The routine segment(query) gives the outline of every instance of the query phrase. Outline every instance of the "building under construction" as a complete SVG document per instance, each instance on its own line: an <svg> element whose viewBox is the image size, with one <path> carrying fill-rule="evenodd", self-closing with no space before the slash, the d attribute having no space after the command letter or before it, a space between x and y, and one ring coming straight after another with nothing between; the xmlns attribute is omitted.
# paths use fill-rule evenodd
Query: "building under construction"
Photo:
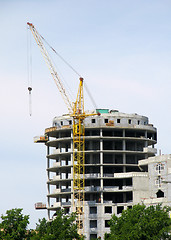
<svg viewBox="0 0 171 240"><path fill-rule="evenodd" d="M80 75L80 81L78 90L76 100L72 103L61 80L58 75L55 69L48 53L43 43L44 38L39 34L32 23L27 23L28 27L31 31L50 71L50 73L58 89L61 94L68 109L68 114L54 118L52 127L45 129L45 136L35 138L35 142L44 142L47 147L47 185L48 189L47 198L47 207L49 221L55 217L55 212L59 209L64 209L68 214L76 211L78 215L77 219L78 233L85 235L87 240L99 238L103 239L105 233L109 232L109 221L112 214L120 215L124 209L131 208L134 204L143 203L147 205L161 203L171 206L171 189L167 183L171 183L171 155L155 156L157 152L156 148L154 147L157 142L157 130L149 122L147 117L136 114L130 114L122 113L116 110L102 109L97 109L91 112L84 112L83 78ZM39 203L35 205L37 209L47 208L46 206ZM31 96L32 87L28 86L29 94ZM54 48L50 47L53 51L57 54ZM67 64L74 70L71 65Z"/></svg>
<svg viewBox="0 0 171 240"><path fill-rule="evenodd" d="M85 119L85 185L84 192L85 196L84 207L84 233L87 239L91 239L99 237L103 239L104 233L110 231L108 222L113 214L120 214L123 209L131 208L135 204L142 202L142 199L149 198L149 192L147 188L148 184L148 172L143 170L138 164L139 160L147 159L156 155L156 148L153 147L157 142L157 130L149 122L147 117L136 114L130 114L122 113L116 110L98 109L100 115L90 116ZM45 129L45 138L36 138L37 142L45 141L47 148L47 174L48 178L47 183L48 190L47 197L47 204L48 218L52 219L55 212L59 209L64 208L69 214L74 210L73 183L73 119L68 115L53 118L53 127Z"/></svg>

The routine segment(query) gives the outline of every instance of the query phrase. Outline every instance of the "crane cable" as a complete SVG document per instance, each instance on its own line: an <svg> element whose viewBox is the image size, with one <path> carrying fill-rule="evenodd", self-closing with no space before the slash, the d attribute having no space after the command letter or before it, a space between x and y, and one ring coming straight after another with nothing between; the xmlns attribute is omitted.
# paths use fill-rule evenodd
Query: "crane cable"
<svg viewBox="0 0 171 240"><path fill-rule="evenodd" d="M48 47L63 61L74 73L80 77L82 76L70 65L72 64L70 64L56 51L47 41L40 33L39 35ZM63 82L64 85L65 83L65 89L66 87L67 91L71 98L74 103L74 100L72 99L75 99L72 89L70 87L62 74L63 73L60 73L59 69L56 65L54 61L53 62L53 63L56 68L57 70L58 68L58 75L59 73L62 78ZM52 59L53 61L52 56L49 56L51 57L51 61ZM49 52L48 54L50 55ZM47 49L46 50L47 52Z"/></svg>
<svg viewBox="0 0 171 240"><path fill-rule="evenodd" d="M31 100L32 82L32 63L31 46L31 38L29 34L29 37L27 39L28 59L28 81L29 99L29 109L30 117L32 114L32 105ZM53 48L41 34L39 34L42 39L56 55L77 75L80 77L82 76L72 67L70 63L69 63ZM84 81L85 89L91 100L94 108L97 109L97 106L94 99L93 98L90 92L86 83ZM69 92L71 97L73 98L73 94L71 90L65 80L65 83L69 89L71 91L67 91ZM63 78L64 80L64 77Z"/></svg>
<svg viewBox="0 0 171 240"><path fill-rule="evenodd" d="M42 39L49 47L62 61L72 70L74 70L72 71L76 73L74 74L76 74L80 77L82 76L72 67L70 63L69 63L55 50L47 41L41 34L39 34ZM87 91L87 93L89 96L95 109L97 109L97 106L94 99L93 98L90 92L86 83L84 83L86 91Z"/></svg>
<svg viewBox="0 0 171 240"><path fill-rule="evenodd" d="M86 91L90 98L92 102L94 108L97 109L98 109L98 108L95 101L92 96L90 92L86 83L84 83L84 84Z"/></svg>
<svg viewBox="0 0 171 240"><path fill-rule="evenodd" d="M29 99L29 115L32 116L32 100L31 96L32 88L32 56L31 41L31 34L30 32L29 34L27 30L27 72L28 83Z"/></svg>
<svg viewBox="0 0 171 240"><path fill-rule="evenodd" d="M70 64L56 51L45 39L41 34L40 36L49 47L50 48L51 48L54 53L69 67L70 68L80 77L82 76L70 65L72 64Z"/></svg>
<svg viewBox="0 0 171 240"><path fill-rule="evenodd" d="M64 84L66 91L67 89L67 93L71 96L69 97L73 100L71 101L75 101L72 99L75 99L75 97L72 90L67 82L64 77L60 70L56 64L52 57L47 50L46 48L46 50L48 53L50 57L52 62L53 62L54 65L57 70L58 75L59 75L62 80L63 86Z"/></svg>

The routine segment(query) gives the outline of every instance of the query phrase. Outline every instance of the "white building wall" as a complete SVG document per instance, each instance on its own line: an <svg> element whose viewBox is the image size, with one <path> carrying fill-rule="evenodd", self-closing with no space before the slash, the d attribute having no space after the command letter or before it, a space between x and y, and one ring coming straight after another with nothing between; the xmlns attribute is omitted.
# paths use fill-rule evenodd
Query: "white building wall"
<svg viewBox="0 0 171 240"><path fill-rule="evenodd" d="M165 205L171 206L171 158L171 154L167 154L169 155L164 155L152 157L148 158L149 159L139 161L139 166L143 168L148 166L149 189L149 198L148 198L143 202L147 204L147 205L151 204L155 204L162 203ZM164 197L157 197L157 192L162 191L164 195Z"/></svg>

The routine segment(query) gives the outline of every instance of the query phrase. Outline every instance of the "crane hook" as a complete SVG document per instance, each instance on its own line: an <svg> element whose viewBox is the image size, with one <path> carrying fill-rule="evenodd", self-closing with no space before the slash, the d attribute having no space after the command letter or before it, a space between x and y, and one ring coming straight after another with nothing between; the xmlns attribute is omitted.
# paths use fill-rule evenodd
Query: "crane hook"
<svg viewBox="0 0 171 240"><path fill-rule="evenodd" d="M32 88L33 87L28 87L29 94L31 94Z"/></svg>
<svg viewBox="0 0 171 240"><path fill-rule="evenodd" d="M32 87L28 87L29 95L29 111L30 117L32 114L32 106L31 95Z"/></svg>

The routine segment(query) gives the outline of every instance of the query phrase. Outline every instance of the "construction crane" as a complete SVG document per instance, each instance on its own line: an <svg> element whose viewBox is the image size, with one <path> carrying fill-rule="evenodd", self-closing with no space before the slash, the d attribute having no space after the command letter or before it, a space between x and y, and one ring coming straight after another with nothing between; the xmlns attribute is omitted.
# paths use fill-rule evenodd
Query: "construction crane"
<svg viewBox="0 0 171 240"><path fill-rule="evenodd" d="M43 38L38 32L32 23L27 22L27 24L33 35L47 65L53 78L58 89L61 94L68 109L69 114L73 119L73 209L77 214L77 221L78 231L79 235L84 234L84 217L85 187L85 125L84 121L86 117L94 115L98 115L96 113L90 114L86 114L84 108L84 104L83 83L84 81L82 77L80 77L79 82L79 86L77 94L76 101L72 104L63 85L61 80L58 75L53 65L49 55L43 43Z"/></svg>

